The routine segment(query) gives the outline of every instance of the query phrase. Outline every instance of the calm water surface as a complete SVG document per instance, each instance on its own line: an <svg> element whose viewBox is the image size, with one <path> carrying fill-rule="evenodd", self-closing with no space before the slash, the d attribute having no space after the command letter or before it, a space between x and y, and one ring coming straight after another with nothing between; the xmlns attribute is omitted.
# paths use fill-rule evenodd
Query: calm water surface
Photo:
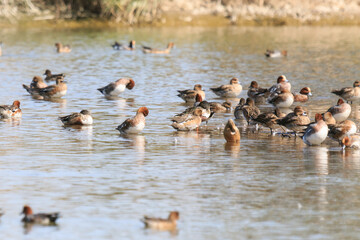
<svg viewBox="0 0 360 240"><path fill-rule="evenodd" d="M316 112L322 112L336 103L337 98L330 93L331 89L352 85L360 77L360 27L305 28L182 28L61 31L43 29L27 30L0 30L4 53L0 60L0 104L11 104L16 98L22 102L23 118L17 122L0 122L0 206L6 213L0 220L0 239L68 239L354 239L359 237L360 213L360 151L343 151L334 141L328 140L320 147L308 147L299 139L270 136L267 129L261 129L259 133L245 128L243 120L236 122L242 129L241 146L227 146L220 131L228 119L233 117L232 113L216 114L209 124L211 131L201 132L179 133L170 127L170 117L186 108L181 99L176 96L176 90L191 88L198 82L206 89L207 100L221 101L208 89L228 82L232 76L238 77L246 90L252 80L257 80L263 86L271 86L281 74L287 75L295 92L308 85L313 91L313 96L307 104L312 119ZM33 76L42 74L47 67L55 73L65 72L68 85L68 93L60 102L33 100L22 87L23 83L29 84ZM31 205L35 211L61 211L62 217L55 227L34 226L25 233L18 214L25 203ZM124 138L114 128L136 111L139 106L147 106L150 111L145 130L140 135ZM144 215L164 217L172 210L178 210L181 214L177 233L145 230L139 219ZM139 50L132 52L114 50L109 46L115 40L126 42L134 38L137 43L162 48L170 41L175 41L175 48L170 55L145 55ZM124 91L123 98L107 100L96 89L122 77L132 77L136 83L135 89ZM64 128L57 118L84 109L92 110L94 118L93 126L80 129ZM289 57L281 59L265 59L263 53L266 48L288 49ZM68 54L55 54L54 43L58 41L71 44L74 52ZM354 104L351 117L358 125L360 117L359 105ZM270 105L262 105L261 110L270 110ZM230 99L235 105L239 99ZM244 90L240 97L247 96Z"/></svg>

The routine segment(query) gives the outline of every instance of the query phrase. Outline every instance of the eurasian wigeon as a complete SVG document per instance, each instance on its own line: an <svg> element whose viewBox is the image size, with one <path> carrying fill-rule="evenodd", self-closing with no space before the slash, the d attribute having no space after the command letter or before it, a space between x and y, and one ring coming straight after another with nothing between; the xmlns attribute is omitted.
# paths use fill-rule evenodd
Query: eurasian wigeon
<svg viewBox="0 0 360 240"><path fill-rule="evenodd" d="M230 112L231 110L231 106L232 106L231 102L227 101L223 102L222 104L217 102L210 102L210 108L212 112L217 113L221 113Z"/></svg>
<svg viewBox="0 0 360 240"><path fill-rule="evenodd" d="M47 76L45 77L45 81L54 81L58 78L56 77L65 77L65 74L61 73L62 74L52 74L50 70L48 69L46 69L44 74L43 75Z"/></svg>
<svg viewBox="0 0 360 240"><path fill-rule="evenodd" d="M228 142L239 142L240 140L240 132L239 130L232 119L229 119L224 129L224 132L223 132L225 140Z"/></svg>
<svg viewBox="0 0 360 240"><path fill-rule="evenodd" d="M29 206L25 205L21 213L25 215L22 219L21 221L25 223L32 223L44 225L48 225L55 224L56 220L60 217L60 213L57 212L53 213L42 213L34 214L32 210Z"/></svg>
<svg viewBox="0 0 360 240"><path fill-rule="evenodd" d="M310 124L305 131L304 135L302 137L304 143L308 145L320 145L326 138L328 134L328 127L321 114L317 113L316 112L315 119L315 123Z"/></svg>
<svg viewBox="0 0 360 240"><path fill-rule="evenodd" d="M256 118L252 118L253 121L262 125L269 128L271 132L271 136L273 133L273 129L277 127L278 126L277 121L279 118L284 117L283 115L285 114L281 113L280 109L277 108L273 111L275 112L268 112L259 114Z"/></svg>
<svg viewBox="0 0 360 240"><path fill-rule="evenodd" d="M253 99L251 98L247 98L246 101L245 105L242 108L243 116L249 125L250 124L250 120L256 118L260 113L260 112L259 108L255 106L255 103Z"/></svg>
<svg viewBox="0 0 360 240"><path fill-rule="evenodd" d="M268 102L278 108L287 108L291 106L294 102L294 96L291 92L286 89L284 90L282 90L280 94L275 95L274 97L269 99Z"/></svg>
<svg viewBox="0 0 360 240"><path fill-rule="evenodd" d="M20 108L20 101L16 100L15 100L12 105L4 105L0 106L0 119L4 119L19 118L22 116L22 112Z"/></svg>
<svg viewBox="0 0 360 240"><path fill-rule="evenodd" d="M300 94L294 94L294 102L304 102L308 101L310 95L311 96L312 96L311 89L309 87L305 87L300 90Z"/></svg>
<svg viewBox="0 0 360 240"><path fill-rule="evenodd" d="M45 99L58 98L59 98L66 95L67 91L67 86L65 82L63 77L59 76L56 80L56 84L55 85L51 85L44 88L39 89L39 94L45 98Z"/></svg>
<svg viewBox="0 0 360 240"><path fill-rule="evenodd" d="M280 125L284 126L288 129L294 131L296 137L297 132L303 131L310 123L310 120L305 109L304 108L300 106L295 106L294 111L288 114L284 117L275 121Z"/></svg>
<svg viewBox="0 0 360 240"><path fill-rule="evenodd" d="M360 147L360 135L353 135L351 136L346 136L342 139L341 143L343 144L341 144L344 150L346 148L350 148L359 149Z"/></svg>
<svg viewBox="0 0 360 240"><path fill-rule="evenodd" d="M186 102L195 102L196 100L196 95L198 94L201 96L202 100L205 100L205 93L202 89L202 87L200 84L196 84L195 86L194 84L194 89L180 90L178 90L179 94L177 96L181 98Z"/></svg>
<svg viewBox="0 0 360 240"><path fill-rule="evenodd" d="M278 50L271 50L267 49L265 53L265 56L270 58L285 57L287 56L287 51L285 50L280 51Z"/></svg>
<svg viewBox="0 0 360 240"><path fill-rule="evenodd" d="M62 43L55 43L56 49L57 47L57 52L60 53L67 53L71 52L71 49L69 45L62 45Z"/></svg>
<svg viewBox="0 0 360 240"><path fill-rule="evenodd" d="M179 122L173 122L171 126L177 130L180 131L189 131L197 129L200 125L202 121L202 110L200 109L196 109L192 115L191 115L183 121Z"/></svg>
<svg viewBox="0 0 360 240"><path fill-rule="evenodd" d="M353 121L349 120L345 120L345 121L333 125L329 125L329 134L328 132L329 137L337 141L341 141L345 136L349 136L355 134L357 131L357 127L355 123Z"/></svg>
<svg viewBox="0 0 360 240"><path fill-rule="evenodd" d="M99 91L103 94L108 97L113 97L117 96L121 93L125 91L126 88L130 90L135 86L135 83L133 79L129 78L123 78L116 80L117 81L111 83L104 87L96 89Z"/></svg>
<svg viewBox="0 0 360 240"><path fill-rule="evenodd" d="M48 87L47 86L47 85L40 76L34 76L34 77L30 85L26 85L24 84L22 85L23 87L32 97L40 99L44 98L39 94L39 90L42 88Z"/></svg>
<svg viewBox="0 0 360 240"><path fill-rule="evenodd" d="M149 112L148 108L144 107L140 107L137 111L136 115L134 117L126 119L123 123L116 128L122 134L130 134L139 133L144 129L146 121L145 122L145 117L148 116Z"/></svg>
<svg viewBox="0 0 360 240"><path fill-rule="evenodd" d="M199 104L193 107L191 107L187 109L183 112L179 114L176 114L171 120L174 122L184 122L186 119L191 118L194 113L197 109L200 109L202 113L201 116L202 121L206 121L206 122L213 116L214 112L212 111L211 110L211 105L206 101L201 101Z"/></svg>
<svg viewBox="0 0 360 240"><path fill-rule="evenodd" d="M157 218L151 218L146 216L142 219L141 220L145 225L146 228L151 228L151 229L167 231L168 230L173 230L175 229L177 225L177 221L179 218L179 212L177 211L171 211L167 219Z"/></svg>
<svg viewBox="0 0 360 240"><path fill-rule="evenodd" d="M329 112L332 114L338 124L339 123L344 121L350 116L351 112L351 106L343 101L342 99L339 99L336 105L328 109L327 112Z"/></svg>
<svg viewBox="0 0 360 240"><path fill-rule="evenodd" d="M233 78L230 80L230 84L226 85L222 85L216 88L210 88L216 95L221 97L228 98L235 98L241 93L242 89L242 87L237 78Z"/></svg>
<svg viewBox="0 0 360 240"><path fill-rule="evenodd" d="M266 98L268 98L270 94L269 90L265 88L260 88L257 82L256 81L252 81L250 85L247 93L248 97L253 98L256 104L265 103Z"/></svg>
<svg viewBox="0 0 360 240"><path fill-rule="evenodd" d="M83 110L79 113L75 113L62 117L58 117L60 118L58 119L62 121L64 125L90 125L93 123L93 119L89 110Z"/></svg>
<svg viewBox="0 0 360 240"><path fill-rule="evenodd" d="M326 122L328 126L333 125L337 124L336 123L336 120L335 119L330 112L325 112L327 113L323 113L323 118L325 122Z"/></svg>
<svg viewBox="0 0 360 240"><path fill-rule="evenodd" d="M353 83L353 87L346 87L339 90L335 90L331 91L333 93L341 97L348 102L350 101L352 104L352 102L357 100L360 99L360 81L356 81Z"/></svg>
<svg viewBox="0 0 360 240"><path fill-rule="evenodd" d="M115 42L112 46L114 50L135 50L135 48L136 42L133 40L132 39L129 43L129 45L127 46L124 45L119 43L116 41Z"/></svg>
<svg viewBox="0 0 360 240"><path fill-rule="evenodd" d="M171 50L174 46L174 43L172 42L170 42L165 50L154 49L150 47L142 46L143 48L143 52L145 53L162 54L169 54Z"/></svg>
<svg viewBox="0 0 360 240"><path fill-rule="evenodd" d="M236 119L240 119L243 115L242 109L246 102L247 101L243 98L242 97L239 101L238 105L236 106L234 111L234 115Z"/></svg>
<svg viewBox="0 0 360 240"><path fill-rule="evenodd" d="M271 92L270 98L272 98L274 93L279 93L283 90L288 90L290 93L291 89L291 85L289 81L287 79L285 75L282 75L277 78L277 83L271 87L269 89L270 94Z"/></svg>

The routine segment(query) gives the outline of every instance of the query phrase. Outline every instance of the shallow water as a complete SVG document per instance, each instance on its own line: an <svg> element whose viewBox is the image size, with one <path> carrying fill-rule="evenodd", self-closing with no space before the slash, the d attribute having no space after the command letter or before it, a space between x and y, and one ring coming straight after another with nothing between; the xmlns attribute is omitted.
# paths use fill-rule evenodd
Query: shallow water
<svg viewBox="0 0 360 240"><path fill-rule="evenodd" d="M328 139L321 147L308 147L299 139L270 136L267 128L257 132L245 128L244 120L236 121L242 130L241 146L227 146L220 130L229 118L234 118L232 113L216 114L208 123L210 131L184 133L175 131L170 125L170 117L187 107L176 95L176 90L191 88L198 82L205 88L208 100L223 102L208 89L226 83L234 76L239 78L244 88L241 97L246 97L246 90L252 80L257 80L263 86L271 86L281 74L286 75L295 91L309 85L314 95L307 104L312 120L316 112L323 112L336 103L337 98L330 93L331 89L349 86L360 77L360 27L323 27L249 28L229 27L225 28L165 28L117 29L64 31L45 29L22 30L4 29L0 31L3 43L3 55L0 59L1 88L0 104L10 104L16 99L21 101L23 113L22 121L0 122L0 202L5 214L0 221L0 239L36 239L46 236L51 239L161 239L349 239L359 237L360 151L342 151L336 142ZM42 74L46 68L56 73L65 72L69 91L62 101L52 102L32 99L22 87L23 83L29 84L33 76ZM55 227L36 226L26 231L20 222L19 212L24 204L30 204L35 211L60 211L62 216ZM147 106L150 110L145 130L137 136L121 137L115 128L141 106ZM164 217L172 210L181 211L177 232L158 232L144 229L139 219L144 215ZM109 46L116 40L125 43L134 38L137 43L162 48L170 41L175 41L175 48L170 55L145 55L140 51L115 51ZM96 89L122 77L132 77L136 84L133 90L126 90L119 99L107 100ZM57 118L84 109L92 110L94 125L80 129L64 128ZM266 59L263 54L266 48L286 49L290 52L288 58ZM69 54L55 54L54 43L58 41L71 44L74 50ZM359 105L353 104L352 118L358 125L360 116ZM270 110L270 105L263 105L260 110ZM230 99L235 106L239 99Z"/></svg>

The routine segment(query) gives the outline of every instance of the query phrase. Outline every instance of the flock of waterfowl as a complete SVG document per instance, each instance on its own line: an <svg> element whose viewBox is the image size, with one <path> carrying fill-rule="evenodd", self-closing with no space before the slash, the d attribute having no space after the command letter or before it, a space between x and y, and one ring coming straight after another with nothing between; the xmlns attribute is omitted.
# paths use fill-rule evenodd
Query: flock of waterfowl
<svg viewBox="0 0 360 240"><path fill-rule="evenodd" d="M360 147L360 136L356 135L357 131L356 123L348 119L351 112L351 107L348 102L352 102L360 99L360 82L356 80L352 87L346 87L339 90L333 90L332 93L340 97L336 105L320 113L315 113L315 122L311 122L306 108L297 104L290 113L285 114L281 111L291 108L296 101L300 103L308 101L312 93L310 87L303 87L298 94L291 93L291 85L284 75L280 75L273 86L262 89L256 81L252 81L247 91L247 99L241 98L238 105L234 109L234 119L245 119L248 125L261 125L270 129L270 133L274 134L276 129L282 129L281 135L290 136L286 129L290 130L295 136L300 136L306 145L320 145L328 136L337 141L344 147ZM173 128L180 131L189 131L198 130L202 122L208 122L214 114L221 112L231 112L231 102L227 101L223 103L205 101L205 93L200 84L195 84L194 89L178 90L178 96L187 103L194 104L184 111L175 115L171 119ZM46 70L44 74L46 77L35 76L29 86L23 84L24 89L34 98L48 100L65 96L67 92L67 85L64 80L65 74L52 74L50 70ZM137 111L135 116L127 119L116 128L121 134L135 134L141 132L145 126L145 118L149 113L148 107L141 106ZM135 81L130 78L122 78L103 87L98 89L105 97L114 97L122 93L127 89L132 90L135 86ZM232 78L229 83L209 89L220 98L237 98L244 89L237 78ZM171 212L167 219L150 218L146 217L142 219L146 227L164 230L176 228L176 222L179 218L179 212ZM53 224L60 215L59 213L43 214L34 214L29 206L24 206L22 213L26 216L21 220L26 223ZM72 125L93 125L93 119L89 110L83 110L78 113L60 117L59 118L65 126ZM12 105L0 105L0 119L11 120L22 117L19 100L15 100ZM224 127L223 134L226 142L240 143L240 132L233 119L229 119ZM143 53L169 54L174 44L170 42L166 49L160 50L143 46ZM116 42L111 46L116 50L135 50L135 41L131 40L128 46ZM287 51L276 51L266 50L265 57L287 57ZM55 45L58 53L71 53L71 47L57 42ZM261 113L258 106L268 103L274 106L273 111ZM44 82L56 81L56 84L48 85Z"/></svg>

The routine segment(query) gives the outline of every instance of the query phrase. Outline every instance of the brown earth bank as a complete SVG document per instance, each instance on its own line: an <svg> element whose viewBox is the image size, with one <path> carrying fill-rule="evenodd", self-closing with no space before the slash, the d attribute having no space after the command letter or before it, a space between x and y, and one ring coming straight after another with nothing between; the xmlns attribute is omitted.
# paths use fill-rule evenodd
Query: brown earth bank
<svg viewBox="0 0 360 240"><path fill-rule="evenodd" d="M63 27L70 28L87 27L142 26L146 25L155 26L224 26L229 25L252 26L312 25L360 25L360 0L92 0L12 0L0 0L0 27L11 27L15 26L22 27L47 27Z"/></svg>

